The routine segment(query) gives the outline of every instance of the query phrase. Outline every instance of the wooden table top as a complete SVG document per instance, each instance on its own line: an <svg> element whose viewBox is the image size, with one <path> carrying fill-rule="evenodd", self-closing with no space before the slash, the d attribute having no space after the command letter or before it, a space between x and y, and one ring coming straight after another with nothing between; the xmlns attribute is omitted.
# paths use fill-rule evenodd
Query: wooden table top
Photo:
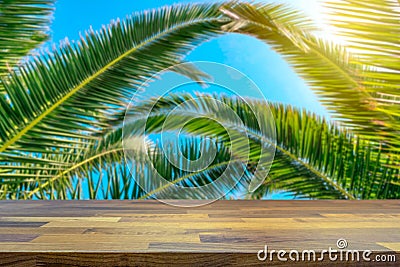
<svg viewBox="0 0 400 267"><path fill-rule="evenodd" d="M186 264L192 254L208 256L207 261L219 255L250 255L257 261L257 252L267 245L269 249L302 250L310 249L321 251L330 247L337 249L337 239L345 239L348 245L346 249L369 250L376 252L400 253L400 200L370 201L348 201L344 200L326 201L258 201L252 200L218 201L199 207L184 208L169 206L154 200L139 201L0 201L0 264L29 262L35 265L41 260L45 263L51 262L50 257L66 260L70 255L69 262L77 266L89 266L108 255L130 263L137 263L138 258L130 259L128 255L170 255L186 257ZM71 256L86 253L84 264L79 265L77 258ZM184 205L186 201L176 201ZM222 265L228 261L221 260Z"/></svg>

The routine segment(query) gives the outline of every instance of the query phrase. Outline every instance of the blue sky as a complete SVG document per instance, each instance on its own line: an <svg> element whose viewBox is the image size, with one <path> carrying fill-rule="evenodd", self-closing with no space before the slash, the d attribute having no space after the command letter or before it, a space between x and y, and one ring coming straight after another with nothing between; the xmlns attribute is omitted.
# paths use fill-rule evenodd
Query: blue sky
<svg viewBox="0 0 400 267"><path fill-rule="evenodd" d="M209 61L227 64L239 70L253 80L269 100L291 104L298 107L303 107L323 115L327 115L325 108L321 106L316 97L306 84L301 80L281 57L269 49L267 45L251 37L235 34L229 34L203 44L188 56L187 61ZM95 29L99 29L103 25L108 24L112 19L123 18L133 12L175 3L186 3L191 1L149 0L143 1L121 0L58 0L51 29L52 41L57 43L66 37L72 40L79 39L79 33L82 33L91 26ZM287 2L299 9L303 10L310 16L318 21L320 17L320 7L315 0L286 1L282 0L278 2ZM199 3L208 1L195 1Z"/></svg>

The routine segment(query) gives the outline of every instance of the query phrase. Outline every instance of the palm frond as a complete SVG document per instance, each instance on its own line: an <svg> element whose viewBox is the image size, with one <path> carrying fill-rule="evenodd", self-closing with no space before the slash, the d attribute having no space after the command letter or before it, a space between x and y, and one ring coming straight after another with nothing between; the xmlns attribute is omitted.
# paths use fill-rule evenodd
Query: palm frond
<svg viewBox="0 0 400 267"><path fill-rule="evenodd" d="M138 13L123 21L117 21L97 32L90 31L77 43L66 43L51 54L43 55L35 58L16 70L4 80L5 94L0 96L0 160L5 163L10 161L10 158L28 154L33 152L37 155L68 153L84 150L90 140L97 138L113 124L113 115L123 109L138 86L160 71L171 67L180 62L184 56L201 42L220 32L220 28L225 22L218 11L219 5L213 4L201 4L199 5L179 5L146 12ZM187 69L182 70L178 68L178 72L197 76L202 75Z"/></svg>
<svg viewBox="0 0 400 267"><path fill-rule="evenodd" d="M362 63L371 67L362 73L367 79L363 80L363 84L377 102L371 107L375 110L389 114L394 118L394 123L386 121L376 121L383 125L390 125L396 132L396 140L399 141L400 131L400 95L399 91L400 79L400 65L399 61L400 53L400 5L398 0L385 0L361 1L357 0L347 1L343 1L327 2L328 14L330 19L330 24L334 26L336 30L336 34L344 38L350 48L356 52Z"/></svg>
<svg viewBox="0 0 400 267"><path fill-rule="evenodd" d="M2 184L2 191L9 194L3 194L3 198L24 199L36 198L41 199L133 199L153 197L161 198L198 199L215 197L219 198L220 196L207 189L200 188L211 183L221 176L229 164L232 164L231 154L221 144L213 161L208 168L197 172L185 171L185 169L191 161L182 163L178 166L170 162L170 156L178 151L182 151L190 159L194 159L200 156L199 141L215 142L209 139L205 140L190 138L178 144L164 144L168 149L163 148L159 145L149 143L148 150L134 150L134 159L126 161L122 146L122 133L120 129L111 133L93 148L89 154L84 155L68 169L47 179L28 179L22 183ZM187 187L196 187L200 189L195 192L185 193L175 190L170 190L172 185ZM136 142L143 142L142 137L136 137ZM236 188L249 180L243 179ZM167 182L157 179L159 174ZM239 174L239 169L235 169ZM19 187L16 191L14 187Z"/></svg>
<svg viewBox="0 0 400 267"><path fill-rule="evenodd" d="M54 0L2 0L0 4L0 76L2 76L9 72L23 57L28 55L31 50L36 48L41 44L48 39L49 25L54 7ZM0 92L4 89L0 81Z"/></svg>
<svg viewBox="0 0 400 267"><path fill-rule="evenodd" d="M247 197L253 199L260 199L268 196L270 192L281 191L285 192L286 197L290 198L301 199L342 199L347 197L327 183L318 176L314 174L306 167L297 163L289 158L278 150L275 156L273 164L266 180L256 191L247 193Z"/></svg>
<svg viewBox="0 0 400 267"><path fill-rule="evenodd" d="M335 14L343 17L342 22L333 22L349 40L357 54L351 53L344 47L317 37L313 33L314 28L308 19L284 5L239 3L221 4L181 5L136 14L123 21L117 21L97 32L90 30L76 43L66 42L51 53L39 56L17 68L1 79L0 110L0 198L15 199L39 198L62 199L104 198L109 199L158 197L179 198L214 198L221 192L231 188L230 184L218 184L212 192L201 189L216 179L232 160L236 164L230 174L238 179L244 178L235 190L247 193L250 197L259 198L272 190L284 190L300 198L346 198L351 199L400 198L399 137L399 71L397 61L399 45L398 32L398 2L385 0L363 3L357 0L328 4ZM168 68L196 80L209 77L196 69L174 67L192 49L201 42L222 33L221 28L225 31L232 31L251 35L263 40L284 56L299 74L308 82L335 117L349 126L350 130L328 122L313 114L278 104L267 106L262 101L216 96L196 98L188 94L163 97L153 106L154 100L146 101L133 108L128 115L133 122L128 124L129 130L135 137L135 130L146 124L146 132L159 133L168 113L179 104L191 102L173 114L172 122L164 130L174 131L182 127L182 121L190 121L183 129L192 139L169 145L169 151L173 154L182 149L191 158L197 158L202 151L197 148L201 139L217 143L217 156L207 169L195 172L187 172L182 164L174 167L162 152L159 144L152 144L148 154L141 150L135 152L132 162L126 162L121 144L124 109L137 87L160 71ZM245 192L252 183L251 178L264 179L254 168L262 159L271 156L263 150L273 147L277 151L274 163L267 160L263 168L268 169L272 163L270 175L256 191ZM172 185L201 188L194 193L180 194ZM239 120L214 103L215 98L236 112ZM381 20L388 32L379 29L376 19ZM155 171L168 181L157 180ZM150 107L152 112L148 118L144 116ZM0 64L12 61L2 59L0 53ZM209 119L194 119L200 114ZM38 0L36 7L48 2ZM146 192L139 185L146 184ZM0 5L12 3L4 0ZM135 177L131 179L130 169Z"/></svg>
<svg viewBox="0 0 400 267"><path fill-rule="evenodd" d="M335 26L336 34L345 38L350 48L354 50L362 59L363 63L379 68L379 72L373 72L377 75L381 75L381 82L386 86L385 91L389 94L398 95L398 86L399 82L400 66L397 58L400 54L400 3L396 0L373 0L368 2L356 0L342 0L338 1L329 1L323 4L327 7L331 25Z"/></svg>
<svg viewBox="0 0 400 267"><path fill-rule="evenodd" d="M235 160L246 165L237 165L237 172L245 166L241 182L235 190L235 195L246 194L254 198L262 197L271 190L283 190L298 198L355 198L359 199L398 198L400 194L399 170L391 167L395 160L383 153L380 144L364 140L348 131L313 114L279 104L271 104L270 106L276 125L276 155L267 179L255 192L246 193L260 155L260 146L267 141L270 136L260 136L260 126L255 119L253 112L266 113L265 103L255 100L244 100L221 96L212 96L233 109L240 117L242 124L237 124L229 118L219 117L218 121L231 131L248 132L251 150L238 150L234 154L226 131L217 123L213 124L210 120L199 120L185 125L183 132L195 137L184 143L174 144L166 150L173 154L179 149L192 153L191 158L197 158L200 152L198 148L200 138L217 141L220 145L218 158L206 170L192 173L186 172L184 166L173 167L160 149L159 144L154 146L150 158L145 157L143 153L135 157L135 165L125 162L122 144L122 125L113 131L106 134L101 141L94 140L90 149L72 164L65 166L40 179L29 179L42 170L31 168L29 177L21 176L12 183L3 184L3 192L9 192L8 198L17 197L12 194L14 186L23 185L22 190L16 190L21 198L143 198L153 196L162 197L193 198L211 197L208 191L193 195L183 195L176 191L168 191L169 183L157 183L156 174L151 171L158 170L166 180L181 186L196 187L212 182L218 177L230 161ZM197 101L197 105L188 105L180 112L174 112L173 121L191 121L200 114L210 118L217 114L214 106L207 102L208 98L185 95L173 95L160 99L154 106L154 100L135 106L128 115L135 121L128 126L128 132L135 136L135 130L140 127L146 105L152 105L153 111L146 120L148 133L158 133L161 129L175 131L180 124L163 126L166 117L171 110L185 102ZM136 181L146 183L147 191L143 190ZM241 140L235 139L236 145L241 144ZM243 160L249 155L250 162Z"/></svg>
<svg viewBox="0 0 400 267"><path fill-rule="evenodd" d="M225 26L225 30L248 34L266 42L276 51L284 56L298 74L307 81L333 116L352 128L356 132L376 141L381 140L383 146L393 147L398 150L400 142L399 137L400 130L398 104L394 101L398 100L398 92L392 90L390 85L382 80L380 84L387 84L377 90L375 85L379 76L393 77L388 82L398 89L398 81L398 73L389 74L384 72L376 71L364 60L365 56L352 54L344 47L316 36L313 32L314 28L304 15L284 5L272 4L255 4L238 3L225 5L221 10L234 20ZM370 37L372 42L381 37L375 31L381 25L377 22L370 18L370 24L361 25L365 22L358 20L359 8L352 10L345 25L340 24L345 30L350 24L354 27L347 28L353 33L353 29ZM390 32L388 39L397 41L394 46L398 47L398 16L391 18L397 21L389 28L382 27L381 30ZM335 2L330 5L337 8L335 15L342 14L342 5ZM393 54L387 66L389 67L397 64L397 55ZM351 3L361 3L361 1L343 1L349 3L346 8L350 11L353 7ZM391 2L391 6L382 5L382 9L390 9L394 5L393 1L374 1L377 2ZM375 4L371 4L364 1L361 5L368 6L372 9ZM365 17L369 16L368 12L365 12ZM394 31L386 30L392 28L396 29ZM381 61L378 56L375 61ZM391 14L384 14L388 18ZM365 27L370 29L364 32ZM387 64L382 62L382 66Z"/></svg>
<svg viewBox="0 0 400 267"><path fill-rule="evenodd" d="M271 173L277 165L284 174L277 178L278 184L287 186L280 189L295 190L295 193L312 197L366 198L399 198L400 189L398 185L399 175L399 170L390 166L398 164L397 158L382 153L381 145L361 138L344 129L332 124L313 114L280 105L272 105L271 109L276 125L277 132L276 139L276 146L279 162L282 162L282 158L287 162L286 169L282 168L282 164L272 164ZM263 136L259 130L259 123L253 119L255 113L266 113L267 107L262 102L255 100L244 102L237 98L218 96L207 98L188 95L173 95L160 100L159 104L154 104L153 100L133 108L130 115L136 123L131 130L143 120L143 110L147 110L144 106L149 105L153 107L152 113L146 118L146 122L149 126L145 131L154 132L172 130L176 130L181 124L164 124L166 117L169 116L171 121L181 122L190 121L200 114L213 119L218 113L214 104L206 99L216 99L229 106L239 115L243 124L238 124L226 117L220 115L217 120L232 131L239 131L246 132L249 136L251 141L263 145L269 140L270 136ZM183 130L191 134L205 136L213 138L230 139L220 128L217 123L213 124L209 121L196 120L194 124L187 124ZM319 184L318 188L324 187L325 191L315 194L313 190L306 190L305 186L311 186L316 180ZM196 102L197 104L183 105L186 109L182 109L181 112L174 111L173 115L167 114L179 104L180 108L185 102ZM258 156L257 151L254 157L250 157L253 165L257 165ZM293 187L293 180L301 177L303 182ZM266 183L274 182L273 178L267 179ZM260 123L267 124L267 120ZM247 108L250 102L251 109ZM232 142L239 143L237 139ZM268 114L263 117L268 119ZM246 158L243 154L240 158ZM251 154L255 150L250 150Z"/></svg>

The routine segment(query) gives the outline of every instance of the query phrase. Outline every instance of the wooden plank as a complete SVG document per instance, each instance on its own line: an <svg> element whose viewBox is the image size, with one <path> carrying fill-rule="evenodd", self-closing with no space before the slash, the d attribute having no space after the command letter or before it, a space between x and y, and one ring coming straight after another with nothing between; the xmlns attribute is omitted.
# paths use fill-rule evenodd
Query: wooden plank
<svg viewBox="0 0 400 267"><path fill-rule="evenodd" d="M190 208L173 207L153 200L147 201L3 201L0 206L0 254L0 264L14 266L51 265L92 266L100 265L104 266L149 265L160 266L180 263L184 266L191 266L200 262L204 265L223 266L231 265L242 266L252 266L270 264L257 260L257 252L266 245L272 249L299 250L314 249L317 253L330 247L336 248L336 241L341 237L348 242L348 249L371 250L375 253L394 253L398 257L400 253L400 200L374 201L338 201L218 201L202 206ZM206 202L175 200L176 205L201 204ZM387 261L385 266L396 266ZM272 263L285 265L281 262L275 261ZM313 265L313 261L306 264Z"/></svg>
<svg viewBox="0 0 400 267"><path fill-rule="evenodd" d="M189 233L184 229L179 228L171 229L166 227L160 228L139 227L129 228L113 228L107 227L103 228L99 227L100 228L91 228L87 229L82 233L85 234L97 234L120 235L154 235L167 236L171 234L182 234ZM49 229L59 229L62 231L63 228L57 227ZM80 228L75 228L78 229Z"/></svg>
<svg viewBox="0 0 400 267"><path fill-rule="evenodd" d="M72 252L68 254L62 253L0 253L0 260L4 265L11 266L60 266L60 262L66 266L160 266L213 266L217 267L228 266L264 266L273 265L269 262L261 262L255 257L253 253L223 253L219 254L213 253L187 253L183 254L175 253L107 253L105 254ZM343 266L343 263L337 262L330 262L326 254L323 262L318 261L314 262L307 262L307 266ZM272 262L274 266L305 266L304 262L280 262L275 255ZM384 262L382 263L374 262L373 266L394 266L398 266L398 262ZM346 266L362 266L364 264L357 263L347 263ZM372 257L377 254L374 253L370 256ZM371 266L371 263L363 266ZM317 257L321 256L317 253ZM171 264L165 264L166 262Z"/></svg>
<svg viewBox="0 0 400 267"><path fill-rule="evenodd" d="M49 217L30 217L28 216L24 217L20 216L18 217L1 217L0 220L2 222L42 222L44 223L58 221L66 222L75 221L90 221L113 222L117 222L122 219L120 218L122 217L102 217L98 216L94 217L59 217L55 216Z"/></svg>
<svg viewBox="0 0 400 267"><path fill-rule="evenodd" d="M15 234L10 233L6 234L0 234L0 241L1 243L6 242L29 242L38 237L40 235L30 234Z"/></svg>
<svg viewBox="0 0 400 267"><path fill-rule="evenodd" d="M371 229L378 228L400 228L400 224L398 220L380 221L369 221L361 220L355 221L333 220L313 220L309 218L301 218L297 219L293 218L285 221L281 221L280 225L268 225L267 228L271 228L300 229L315 229L317 228L322 229L326 228L333 229L339 229L348 227L357 228L367 228ZM241 218L247 223L245 227L257 227L257 224L261 225L261 224L265 225L272 221L268 218Z"/></svg>
<svg viewBox="0 0 400 267"><path fill-rule="evenodd" d="M380 242L376 243L387 248L393 251L400 251L400 242Z"/></svg>
<svg viewBox="0 0 400 267"><path fill-rule="evenodd" d="M32 240L31 243L47 243L51 244L60 245L66 243L106 243L119 243L127 244L138 243L161 242L169 242L173 243L175 242L200 243L199 234L188 234L182 233L180 234L170 233L167 235L130 235L122 234L116 235L104 234L90 233L92 234L85 233L83 234L72 234L68 235L56 234L45 234L38 237Z"/></svg>
<svg viewBox="0 0 400 267"><path fill-rule="evenodd" d="M195 222L201 220L206 220L209 218L208 214L198 213L200 214L186 214L188 213L180 214L151 214L139 213L134 215L132 214L125 216L118 221L123 222L134 222L141 221L139 222L149 221L153 221L157 220L171 222L179 222L184 221L188 222L192 221Z"/></svg>
<svg viewBox="0 0 400 267"><path fill-rule="evenodd" d="M28 221L26 222L14 221L0 221L0 228L5 227L11 227L15 228L26 227L40 227L46 224L46 222L32 222Z"/></svg>
<svg viewBox="0 0 400 267"><path fill-rule="evenodd" d="M104 253L117 252L144 252L148 250L149 242L122 243L118 242L73 242L68 243L65 242L61 243L38 243L10 242L4 242L1 244L1 248L0 252L62 252L66 253L75 252L96 252L100 254ZM0 264L1 266L1 259Z"/></svg>
<svg viewBox="0 0 400 267"><path fill-rule="evenodd" d="M0 234L32 234L36 235L47 234L66 234L64 235L73 234L81 234L88 230L88 228L70 227L67 226L62 228L58 227L54 228L50 227L20 227L16 228L12 227L0 227Z"/></svg>

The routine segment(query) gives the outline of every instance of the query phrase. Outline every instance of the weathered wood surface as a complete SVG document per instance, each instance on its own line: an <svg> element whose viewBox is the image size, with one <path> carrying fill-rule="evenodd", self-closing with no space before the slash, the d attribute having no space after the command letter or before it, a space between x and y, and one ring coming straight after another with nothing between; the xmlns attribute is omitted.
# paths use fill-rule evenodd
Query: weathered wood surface
<svg viewBox="0 0 400 267"><path fill-rule="evenodd" d="M275 257L273 262L259 262L256 253L267 245L269 249L280 250L314 250L319 252L330 247L337 250L336 241L342 237L348 244L347 250L372 250L376 254L385 253L389 255L400 252L400 201L395 200L375 201L217 201L207 205L194 208L182 208L169 206L153 200L149 201L6 201L0 202L0 261L2 265L29 266L33 265L46 266L66 265L75 266L131 266L172 264L191 265L234 265L279 264L288 265L294 262L279 262ZM307 264L343 264L326 260L322 262L307 262ZM371 263L362 262L349 263L371 266ZM386 262L381 266L396 265ZM397 255L397 266L400 261L399 253Z"/></svg>

